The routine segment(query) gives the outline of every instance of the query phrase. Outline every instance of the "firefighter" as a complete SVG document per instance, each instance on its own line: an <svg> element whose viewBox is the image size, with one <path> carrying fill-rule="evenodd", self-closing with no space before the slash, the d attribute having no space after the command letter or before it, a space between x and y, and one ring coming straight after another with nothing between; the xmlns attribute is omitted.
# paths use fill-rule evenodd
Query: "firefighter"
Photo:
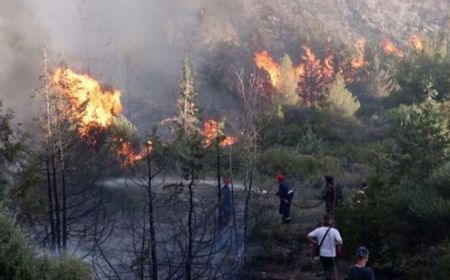
<svg viewBox="0 0 450 280"><path fill-rule="evenodd" d="M293 190L291 189L285 179L284 175L280 174L276 176L276 179L279 185L279 189L277 193L275 194L279 197L280 201L279 212L282 216L282 222L285 223L290 223L291 219L290 214L290 210L291 204L294 194Z"/></svg>
<svg viewBox="0 0 450 280"><path fill-rule="evenodd" d="M230 178L224 176L223 181L223 185L221 189L221 195L220 214L220 218L219 225L221 228L226 227L229 223L231 217L232 211L232 201L231 194L229 186L231 182Z"/></svg>

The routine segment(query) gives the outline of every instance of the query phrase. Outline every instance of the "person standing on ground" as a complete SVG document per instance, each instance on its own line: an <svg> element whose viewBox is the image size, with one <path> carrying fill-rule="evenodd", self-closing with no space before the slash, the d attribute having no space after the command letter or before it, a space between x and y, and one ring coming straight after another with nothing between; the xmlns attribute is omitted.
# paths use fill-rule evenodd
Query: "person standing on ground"
<svg viewBox="0 0 450 280"><path fill-rule="evenodd" d="M375 280L375 275L373 269L369 267L365 267L368 261L369 254L369 250L366 247L362 246L357 249L356 255L357 259L356 264L351 266L349 270L349 275L348 280Z"/></svg>
<svg viewBox="0 0 450 280"><path fill-rule="evenodd" d="M280 174L276 176L277 183L278 181L279 187L278 192L275 194L279 197L280 201L279 212L282 216L282 222L285 223L290 223L291 220L290 211L291 204L294 194L293 190L291 189L289 185L286 181L284 175Z"/></svg>
<svg viewBox="0 0 450 280"><path fill-rule="evenodd" d="M320 252L319 254L320 258L325 274L325 279L327 280L336 279L337 274L336 263L336 245L344 244L342 238L338 230L333 227L333 218L328 215L324 215L324 225L315 229L307 235L307 239L318 247Z"/></svg>
<svg viewBox="0 0 450 280"><path fill-rule="evenodd" d="M326 214L334 218L336 206L343 200L343 196L341 187L336 185L333 177L329 175L324 176L326 183L325 188L322 193L322 197L325 202L326 208Z"/></svg>
<svg viewBox="0 0 450 280"><path fill-rule="evenodd" d="M226 227L229 223L232 212L232 200L229 185L231 182L230 178L224 176L223 181L223 185L221 189L221 195L220 214L220 218L219 225L221 228Z"/></svg>

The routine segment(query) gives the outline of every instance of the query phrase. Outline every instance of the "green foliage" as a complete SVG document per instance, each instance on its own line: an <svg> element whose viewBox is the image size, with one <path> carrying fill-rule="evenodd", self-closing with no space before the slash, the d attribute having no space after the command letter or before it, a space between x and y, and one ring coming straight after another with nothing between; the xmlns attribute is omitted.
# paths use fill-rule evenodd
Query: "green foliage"
<svg viewBox="0 0 450 280"><path fill-rule="evenodd" d="M49 279L60 280L81 280L92 279L92 272L87 265L80 260L72 257L66 256L55 262L50 266Z"/></svg>
<svg viewBox="0 0 450 280"><path fill-rule="evenodd" d="M281 103L284 105L296 105L298 101L298 97L296 93L297 82L297 78L295 75L293 66L292 61L288 54L285 54L282 59L281 64L281 88L282 98Z"/></svg>
<svg viewBox="0 0 450 280"><path fill-rule="evenodd" d="M0 99L0 192L0 196L2 196L7 184L7 178L4 177L5 172L9 164L13 164L18 158L18 157L24 148L23 143L14 139L14 133L13 129L11 125L11 120L13 119L14 115L11 110L3 111L3 105Z"/></svg>
<svg viewBox="0 0 450 280"><path fill-rule="evenodd" d="M437 102L430 93L426 100L420 104L407 106L403 105L391 112L392 128L391 132L392 136L396 142L395 158L398 163L397 169L398 175L424 181L434 169L444 163L449 158L450 144L450 136L448 116L443 105Z"/></svg>
<svg viewBox="0 0 450 280"><path fill-rule="evenodd" d="M60 260L54 261L49 259L37 257L33 252L33 250L26 239L24 234L11 218L2 211L0 214L0 274L4 280L14 280L18 279L31 280L59 280L63 279L72 280L83 280L92 279L92 273L87 265L81 261L73 258L67 258L65 257Z"/></svg>
<svg viewBox="0 0 450 280"><path fill-rule="evenodd" d="M313 132L311 127L308 127L308 128L305 133L303 133L298 141L296 149L299 152L303 154L314 154L319 152L323 150L325 145L323 141L321 136Z"/></svg>
<svg viewBox="0 0 450 280"><path fill-rule="evenodd" d="M275 147L277 148L270 148L259 156L257 164L258 168L263 175L274 176L276 173L285 172L292 178L299 179L314 179L321 178L325 174L334 174L337 170L337 162L335 158L328 156L316 155L318 156L304 155L300 154L292 148Z"/></svg>
<svg viewBox="0 0 450 280"><path fill-rule="evenodd" d="M392 106L408 103L407 104L420 102L426 99L429 85L433 85L432 89L437 91L439 94L436 99L441 100L445 99L450 91L450 63L446 49L446 40L438 41L433 45L428 46L425 51L411 54L408 58L402 61L399 66L395 77L398 82L400 89L388 100Z"/></svg>
<svg viewBox="0 0 450 280"><path fill-rule="evenodd" d="M47 216L46 208L47 204L47 197L43 190L39 186L46 182L46 179L40 171L40 160L38 155L34 153L29 156L27 161L22 163L21 169L18 172L17 176L18 178L16 183L11 190L8 196L11 200L11 204L15 207L19 207L21 211L18 213L17 218L20 222L28 225L32 225L38 221L45 220Z"/></svg>
<svg viewBox="0 0 450 280"><path fill-rule="evenodd" d="M337 112L333 112L326 110L321 110L315 114L310 124L314 132L322 136L325 141L334 142L334 143L350 141L351 142L359 141L363 135L363 127L359 121L355 118L345 116Z"/></svg>
<svg viewBox="0 0 450 280"><path fill-rule="evenodd" d="M360 104L356 97L354 97L350 91L346 89L346 84L344 78L341 73L338 73L335 78L335 80L331 83L326 91L326 97L324 101L324 107L333 112L339 113L345 116L349 117L353 116L360 107Z"/></svg>

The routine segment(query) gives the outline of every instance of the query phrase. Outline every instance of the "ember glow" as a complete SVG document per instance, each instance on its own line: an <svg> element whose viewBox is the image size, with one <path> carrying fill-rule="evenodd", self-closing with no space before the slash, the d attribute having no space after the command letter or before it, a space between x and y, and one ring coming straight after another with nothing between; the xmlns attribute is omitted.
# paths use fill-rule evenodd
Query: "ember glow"
<svg viewBox="0 0 450 280"><path fill-rule="evenodd" d="M132 147L131 143L121 138L115 140L119 143L119 147L117 151L117 155L121 158L123 159L123 167L127 167L135 165L135 163L143 158L142 154L140 153L135 152L133 148Z"/></svg>
<svg viewBox="0 0 450 280"><path fill-rule="evenodd" d="M403 53L390 39L386 38L385 38L382 40L381 47L385 54L392 55L399 57L403 57Z"/></svg>
<svg viewBox="0 0 450 280"><path fill-rule="evenodd" d="M78 131L82 136L87 137L91 128L106 128L110 126L117 115L124 111L120 101L121 92L117 90L104 90L98 81L88 75L76 73L70 69L63 69L59 68L52 74L52 81L54 85L59 88L70 105L69 111L65 114L70 121L79 121Z"/></svg>
<svg viewBox="0 0 450 280"><path fill-rule="evenodd" d="M411 35L409 39L409 41L415 50L420 51L424 50L423 49L423 45L422 40L418 35Z"/></svg>
<svg viewBox="0 0 450 280"><path fill-rule="evenodd" d="M213 120L206 120L203 125L203 134L205 138L205 147L209 147L213 142L216 139L220 136L220 141L219 145L222 147L230 146L235 144L237 142L237 138L232 136L222 136L218 133L220 133L219 123L217 121Z"/></svg>
<svg viewBox="0 0 450 280"><path fill-rule="evenodd" d="M365 65L365 58L364 54L365 46L365 41L362 39L360 39L356 41L354 45L357 51L357 56L351 59L351 64L354 69L360 68Z"/></svg>

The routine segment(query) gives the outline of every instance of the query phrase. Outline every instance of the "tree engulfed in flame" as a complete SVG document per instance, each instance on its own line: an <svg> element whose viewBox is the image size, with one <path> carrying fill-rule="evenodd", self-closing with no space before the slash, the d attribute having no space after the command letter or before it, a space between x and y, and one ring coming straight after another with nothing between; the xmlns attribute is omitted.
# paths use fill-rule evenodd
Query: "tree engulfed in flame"
<svg viewBox="0 0 450 280"><path fill-rule="evenodd" d="M276 62L274 60L267 51L263 51L259 52L254 53L254 61L257 67L264 70L269 74L270 80L272 85L276 88L280 85L281 75L281 66Z"/></svg>
<svg viewBox="0 0 450 280"><path fill-rule="evenodd" d="M403 57L403 53L390 39L386 38L384 38L381 43L381 47L385 54L393 55L399 57Z"/></svg>
<svg viewBox="0 0 450 280"><path fill-rule="evenodd" d="M342 72L348 83L353 82L358 69L362 68L366 64L365 57L365 41L361 39L355 42L355 47L357 51L356 56L349 59L340 61L342 62L337 65L336 54L330 49L323 59L319 59L311 48L306 45L302 46L303 53L299 64L292 68L295 79L297 79L296 85L298 86L297 91L299 93L301 101L311 107L314 92L319 91L328 83L332 81L336 75L338 69ZM254 61L258 68L267 72L270 79L270 82L273 88L280 92L283 84L283 75L280 64L275 61L266 50L254 53Z"/></svg>
<svg viewBox="0 0 450 280"><path fill-rule="evenodd" d="M221 125L215 120L206 120L203 125L203 133L205 140L205 147L208 147L212 144L214 140L219 139L219 144L221 147L225 147L233 145L237 142L237 138L232 136L229 136L221 135Z"/></svg>
<svg viewBox="0 0 450 280"><path fill-rule="evenodd" d="M70 122L77 123L80 136L84 139L90 139L100 131L107 129L113 124L117 116L124 110L120 101L121 92L118 90L107 90L103 88L98 81L86 74L80 74L70 69L64 68L59 68L52 74L52 87L56 93L61 95L67 105L62 111L64 117ZM138 160L142 159L142 154L135 151L130 142L122 138L112 137L113 141L118 144L117 155L123 159L123 166L128 167L134 165Z"/></svg>
<svg viewBox="0 0 450 280"><path fill-rule="evenodd" d="M83 136L87 136L90 130L95 127L106 128L110 126L117 115L121 113L123 109L120 99L121 93L117 90L107 90L103 89L98 81L88 75L76 73L70 69L59 68L53 73L52 78L53 85L60 89L64 97L70 105L67 112L65 112L67 118L71 121L79 121L78 131Z"/></svg>

